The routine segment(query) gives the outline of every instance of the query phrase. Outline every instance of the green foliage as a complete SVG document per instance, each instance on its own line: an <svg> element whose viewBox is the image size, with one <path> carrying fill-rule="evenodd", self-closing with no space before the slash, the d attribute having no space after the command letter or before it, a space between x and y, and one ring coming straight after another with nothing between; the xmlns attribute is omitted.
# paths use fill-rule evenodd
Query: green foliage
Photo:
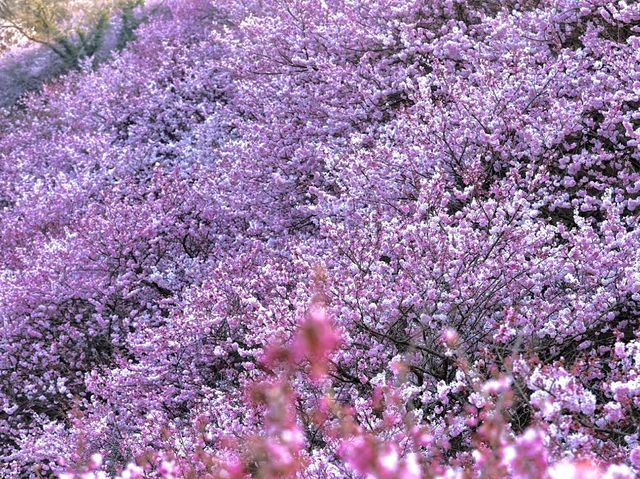
<svg viewBox="0 0 640 479"><path fill-rule="evenodd" d="M44 43L53 41L63 34L62 27L70 13L66 8L63 0L0 0L0 18L2 19L26 37L32 40Z"/></svg>
<svg viewBox="0 0 640 479"><path fill-rule="evenodd" d="M89 3L83 11L70 11L65 0L0 0L0 19L28 39L46 46L62 59L67 67L73 69L78 68L81 59L94 56L104 44L105 35L109 25L109 18L115 11L119 11L122 19L122 27L116 39L116 48L120 50L135 37L134 31L143 20L134 14L135 7L142 5L142 0L108 0L104 2Z"/></svg>
<svg viewBox="0 0 640 479"><path fill-rule="evenodd" d="M116 50L121 50L125 47L127 43L135 39L135 31L136 29L144 19L144 17L137 17L134 13L135 8L143 4L142 0L135 0L127 2L121 6L121 22L122 20L121 28L118 35L116 46Z"/></svg>
<svg viewBox="0 0 640 479"><path fill-rule="evenodd" d="M100 16L95 26L88 36L81 29L77 30L77 33L84 55L89 56L93 56L103 43L106 29L108 25L108 20L109 18L107 13L103 12Z"/></svg>

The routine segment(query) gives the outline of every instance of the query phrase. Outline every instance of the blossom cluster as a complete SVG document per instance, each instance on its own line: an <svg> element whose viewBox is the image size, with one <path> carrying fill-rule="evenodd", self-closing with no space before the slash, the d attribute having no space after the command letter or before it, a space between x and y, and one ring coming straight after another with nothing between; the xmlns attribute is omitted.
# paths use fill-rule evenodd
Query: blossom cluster
<svg viewBox="0 0 640 479"><path fill-rule="evenodd" d="M168 0L166 8L137 30L137 39L99 68L73 72L26 98L0 120L0 476L11 478L371 477L376 478L632 478L640 473L640 73L640 7L624 0L226 0Z"/></svg>

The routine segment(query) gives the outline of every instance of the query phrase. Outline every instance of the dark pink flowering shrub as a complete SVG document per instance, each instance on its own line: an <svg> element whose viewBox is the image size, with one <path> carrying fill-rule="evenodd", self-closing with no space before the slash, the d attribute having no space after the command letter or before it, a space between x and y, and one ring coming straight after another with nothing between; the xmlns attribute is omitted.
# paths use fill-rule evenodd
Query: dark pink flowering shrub
<svg viewBox="0 0 640 479"><path fill-rule="evenodd" d="M638 212L640 194L640 9L633 1L569 0L527 2L299 0L174 0L166 12L138 30L138 41L96 72L74 72L0 119L0 218L2 222L0 272L0 473L7 477L235 478L256 477L499 478L633 478L640 472L640 270Z"/></svg>

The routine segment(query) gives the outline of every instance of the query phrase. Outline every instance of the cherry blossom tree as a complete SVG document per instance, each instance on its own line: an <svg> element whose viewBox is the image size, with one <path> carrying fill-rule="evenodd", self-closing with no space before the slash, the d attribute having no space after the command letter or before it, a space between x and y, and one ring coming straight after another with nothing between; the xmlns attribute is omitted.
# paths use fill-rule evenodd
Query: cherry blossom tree
<svg viewBox="0 0 640 479"><path fill-rule="evenodd" d="M138 31L138 39L100 68L72 72L0 119L0 247L0 318L0 470L6 477L119 478L231 477L524 478L635 477L640 470L640 344L639 340L640 242L637 208L640 203L640 10L632 1L572 0L510 2L361 0L176 0Z"/></svg>

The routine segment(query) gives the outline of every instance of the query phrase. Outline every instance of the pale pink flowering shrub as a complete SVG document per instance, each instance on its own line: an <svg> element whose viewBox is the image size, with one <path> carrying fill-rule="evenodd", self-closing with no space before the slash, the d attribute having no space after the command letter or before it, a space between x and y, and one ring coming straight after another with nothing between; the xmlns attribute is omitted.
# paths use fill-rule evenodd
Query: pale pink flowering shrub
<svg viewBox="0 0 640 479"><path fill-rule="evenodd" d="M0 474L7 477L289 477L470 478L635 477L640 467L640 344L638 337L640 262L637 207L640 202L640 10L634 2L567 0L534 2L302 0L227 1L174 0L165 13L139 29L137 42L95 72L74 72L0 119L0 218L2 222L0 270Z"/></svg>

